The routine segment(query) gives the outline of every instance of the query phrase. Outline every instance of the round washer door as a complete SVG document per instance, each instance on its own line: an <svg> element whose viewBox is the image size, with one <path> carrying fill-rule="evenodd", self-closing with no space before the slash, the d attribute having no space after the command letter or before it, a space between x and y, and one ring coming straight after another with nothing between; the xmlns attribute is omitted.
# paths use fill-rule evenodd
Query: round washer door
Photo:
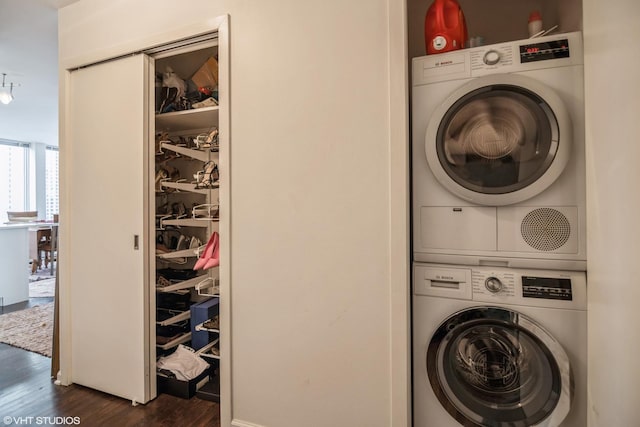
<svg viewBox="0 0 640 427"><path fill-rule="evenodd" d="M427 372L433 391L444 408L464 426L520 427L539 426L558 426L569 412L573 385L568 357L559 343L545 330L531 319L515 311L494 307L476 307L463 310L449 317L438 327L429 344L426 358Z"/></svg>
<svg viewBox="0 0 640 427"><path fill-rule="evenodd" d="M513 204L530 198L542 192L552 184L564 170L570 156L572 141L572 129L569 115L560 97L552 90L538 81L524 76L512 74L503 74L477 78L457 89L436 109L429 122L425 138L425 147L428 164L436 179L452 193L465 200L482 205L497 206Z"/></svg>

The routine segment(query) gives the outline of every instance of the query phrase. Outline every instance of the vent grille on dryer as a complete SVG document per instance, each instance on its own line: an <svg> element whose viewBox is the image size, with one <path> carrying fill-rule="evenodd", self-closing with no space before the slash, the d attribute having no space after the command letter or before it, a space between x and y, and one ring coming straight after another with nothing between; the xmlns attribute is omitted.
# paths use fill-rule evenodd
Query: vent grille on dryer
<svg viewBox="0 0 640 427"><path fill-rule="evenodd" d="M565 215L555 209L545 208L540 208L532 211L527 214L522 221L521 226L521 233L525 242L533 248L542 251L553 251L563 246L569 239L571 232L571 227L569 221Z"/></svg>

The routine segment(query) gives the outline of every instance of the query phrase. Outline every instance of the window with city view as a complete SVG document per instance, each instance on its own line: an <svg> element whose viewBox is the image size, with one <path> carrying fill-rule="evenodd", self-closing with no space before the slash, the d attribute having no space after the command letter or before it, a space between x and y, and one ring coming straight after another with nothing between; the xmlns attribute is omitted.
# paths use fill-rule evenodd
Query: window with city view
<svg viewBox="0 0 640 427"><path fill-rule="evenodd" d="M2 222L7 222L6 211L23 211L27 210L28 196L28 162L29 144L0 140L0 213L2 217Z"/></svg>
<svg viewBox="0 0 640 427"><path fill-rule="evenodd" d="M45 189L46 207L46 220L52 220L54 215L59 213L59 208L59 152L57 147L47 147L45 158L45 179L46 185Z"/></svg>

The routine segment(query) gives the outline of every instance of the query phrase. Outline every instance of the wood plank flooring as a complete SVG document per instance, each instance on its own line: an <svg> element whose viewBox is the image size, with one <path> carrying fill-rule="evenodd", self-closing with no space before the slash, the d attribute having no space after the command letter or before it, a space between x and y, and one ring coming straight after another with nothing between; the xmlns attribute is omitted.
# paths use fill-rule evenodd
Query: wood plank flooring
<svg viewBox="0 0 640 427"><path fill-rule="evenodd" d="M5 417L80 417L80 426L201 426L220 427L219 407L217 403L194 398L188 400L162 394L147 404L133 407L130 401L77 385L66 386L55 386L50 376L51 359L43 356L0 343L0 421ZM3 312L15 311L17 307L7 306ZM35 421L30 425L36 425Z"/></svg>

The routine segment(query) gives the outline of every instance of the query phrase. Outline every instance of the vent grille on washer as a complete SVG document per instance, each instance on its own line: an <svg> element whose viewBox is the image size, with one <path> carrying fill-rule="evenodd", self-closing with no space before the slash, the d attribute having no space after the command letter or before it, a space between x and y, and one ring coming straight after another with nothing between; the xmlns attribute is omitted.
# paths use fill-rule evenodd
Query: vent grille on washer
<svg viewBox="0 0 640 427"><path fill-rule="evenodd" d="M535 249L542 251L553 251L563 246L569 239L571 232L571 227L569 221L564 214L554 209L546 208L540 208L532 211L527 214L522 221L521 226L521 233L523 238L526 243Z"/></svg>

